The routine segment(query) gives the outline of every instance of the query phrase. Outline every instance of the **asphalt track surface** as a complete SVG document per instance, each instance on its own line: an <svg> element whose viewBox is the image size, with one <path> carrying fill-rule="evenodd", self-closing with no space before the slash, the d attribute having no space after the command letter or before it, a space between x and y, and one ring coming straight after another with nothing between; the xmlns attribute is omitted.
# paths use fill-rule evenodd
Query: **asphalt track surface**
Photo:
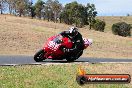
<svg viewBox="0 0 132 88"><path fill-rule="evenodd" d="M55 63L69 63L65 60L52 60L48 59L43 61L44 62L35 62L33 58L33 56L21 56L23 55L17 56L11 56L1 55L0 58L0 65L26 65L30 64L28 65L36 64L40 64ZM105 58L90 58L80 57L80 58L73 62L71 63L81 62L96 63L132 63L132 58L130 59L119 59Z"/></svg>

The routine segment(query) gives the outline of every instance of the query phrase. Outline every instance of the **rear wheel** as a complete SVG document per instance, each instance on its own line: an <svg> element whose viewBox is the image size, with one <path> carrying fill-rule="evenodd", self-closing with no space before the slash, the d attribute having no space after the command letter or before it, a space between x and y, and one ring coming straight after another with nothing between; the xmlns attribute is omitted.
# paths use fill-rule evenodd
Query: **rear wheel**
<svg viewBox="0 0 132 88"><path fill-rule="evenodd" d="M44 60L45 59L44 56L44 50L42 49L40 50L34 55L34 59L36 62L40 62Z"/></svg>
<svg viewBox="0 0 132 88"><path fill-rule="evenodd" d="M66 58L67 62L72 62L77 59L73 57L68 57Z"/></svg>
<svg viewBox="0 0 132 88"><path fill-rule="evenodd" d="M82 50L76 54L68 55L66 58L66 59L68 62L72 62L79 58L83 53L83 50Z"/></svg>
<svg viewBox="0 0 132 88"><path fill-rule="evenodd" d="M76 55L77 59L83 54L83 50L82 50Z"/></svg>

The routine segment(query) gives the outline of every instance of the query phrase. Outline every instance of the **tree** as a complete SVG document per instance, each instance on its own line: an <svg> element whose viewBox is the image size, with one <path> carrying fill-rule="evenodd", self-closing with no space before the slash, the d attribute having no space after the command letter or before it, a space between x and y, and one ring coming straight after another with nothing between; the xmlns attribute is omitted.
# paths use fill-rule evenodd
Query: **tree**
<svg viewBox="0 0 132 88"><path fill-rule="evenodd" d="M69 24L74 24L79 27L81 27L87 23L87 14L85 13L87 13L85 8L86 7L81 4L78 4L75 0L74 2L66 4L63 11L62 10L61 17L61 21L64 21L64 23Z"/></svg>
<svg viewBox="0 0 132 88"><path fill-rule="evenodd" d="M31 15L32 20L34 18L36 14L35 11L36 8L35 7L33 4L33 1L31 0L28 5L28 13L30 17Z"/></svg>
<svg viewBox="0 0 132 88"><path fill-rule="evenodd" d="M10 14L12 14L13 8L13 4L14 0L6 0L8 4L8 9Z"/></svg>
<svg viewBox="0 0 132 88"><path fill-rule="evenodd" d="M38 0L36 4L35 5L35 11L36 15L40 20L42 16L42 11L44 8L44 4L45 4L42 0Z"/></svg>
<svg viewBox="0 0 132 88"><path fill-rule="evenodd" d="M48 18L48 22L50 20L56 22L57 22L57 18L59 18L62 8L62 4L58 2L60 1L56 0L47 0L46 3L45 13L47 18Z"/></svg>
<svg viewBox="0 0 132 88"><path fill-rule="evenodd" d="M81 5L83 4L78 4L76 8L75 6L75 16L74 14L75 18L74 16L75 23L77 27L81 27L85 25L86 23L87 25L87 17L86 19L87 16L85 6Z"/></svg>
<svg viewBox="0 0 132 88"><path fill-rule="evenodd" d="M17 12L20 17L21 17L21 16L26 14L28 10L28 8L29 0L16 0L15 5L16 3L16 14Z"/></svg>
<svg viewBox="0 0 132 88"><path fill-rule="evenodd" d="M6 8L5 3L6 5L6 0L0 0L0 13L3 14L3 12Z"/></svg>
<svg viewBox="0 0 132 88"><path fill-rule="evenodd" d="M51 4L52 8L51 6L54 16L54 21L57 22L57 18L59 18L59 13L60 13L62 9L62 5L60 4L58 0L54 0L56 1L52 1L52 6Z"/></svg>
<svg viewBox="0 0 132 88"><path fill-rule="evenodd" d="M69 13L68 15L67 11L64 10L64 11L60 13L60 23L63 22L67 24L69 24L69 18L68 20Z"/></svg>
<svg viewBox="0 0 132 88"><path fill-rule="evenodd" d="M7 7L10 14L12 14L16 15L17 12L18 14L18 7L17 9L18 5L16 4L17 2L17 0L6 0L6 1L8 5Z"/></svg>
<svg viewBox="0 0 132 88"><path fill-rule="evenodd" d="M87 12L88 24L90 26L90 30L92 25L91 24L95 19L95 18L97 15L97 11L95 11L96 9L94 4L92 4L88 3L86 9L87 7Z"/></svg>
<svg viewBox="0 0 132 88"><path fill-rule="evenodd" d="M53 22L53 16L54 18L52 6L53 1L52 0L48 0L46 1L45 10L45 15L48 21L52 20Z"/></svg>
<svg viewBox="0 0 132 88"><path fill-rule="evenodd" d="M94 21L92 21L91 25L94 30L104 32L105 26L106 25L105 21L104 21L97 19Z"/></svg>
<svg viewBox="0 0 132 88"><path fill-rule="evenodd" d="M129 12L126 16L130 16Z"/></svg>
<svg viewBox="0 0 132 88"><path fill-rule="evenodd" d="M112 25L112 30L113 34L126 37L127 36L131 36L131 27L132 29L131 25L124 22L119 22Z"/></svg>

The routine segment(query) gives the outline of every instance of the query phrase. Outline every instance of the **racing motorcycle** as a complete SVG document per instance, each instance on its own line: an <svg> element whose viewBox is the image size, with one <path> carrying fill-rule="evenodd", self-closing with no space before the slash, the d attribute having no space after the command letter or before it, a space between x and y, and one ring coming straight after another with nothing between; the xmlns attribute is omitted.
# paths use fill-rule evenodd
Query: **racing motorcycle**
<svg viewBox="0 0 132 88"><path fill-rule="evenodd" d="M43 48L38 51L34 56L34 60L37 62L40 62L46 59L59 60L61 60L65 59L69 62L71 62L77 59L82 55L83 51L84 50L80 50L80 52L75 56L68 56L64 51L63 53L63 48L72 48L73 44L73 43L69 38L65 37L63 37L63 36L59 34L60 35L51 36L53 37L48 38L47 42L44 44ZM84 38L83 37L84 45L84 49L85 49L90 45L92 44L92 40Z"/></svg>

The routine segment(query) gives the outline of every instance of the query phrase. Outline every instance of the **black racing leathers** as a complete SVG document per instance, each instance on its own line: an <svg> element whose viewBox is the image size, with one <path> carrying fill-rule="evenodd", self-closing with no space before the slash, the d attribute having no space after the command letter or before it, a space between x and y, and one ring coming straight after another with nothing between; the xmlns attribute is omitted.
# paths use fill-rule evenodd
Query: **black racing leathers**
<svg viewBox="0 0 132 88"><path fill-rule="evenodd" d="M73 47L70 49L68 49L68 52L71 54L75 54L73 55L77 54L80 50L83 50L83 45L84 47L82 36L78 31L78 33L74 38L72 35L69 31L64 31L60 33L62 36L70 38L73 43Z"/></svg>

